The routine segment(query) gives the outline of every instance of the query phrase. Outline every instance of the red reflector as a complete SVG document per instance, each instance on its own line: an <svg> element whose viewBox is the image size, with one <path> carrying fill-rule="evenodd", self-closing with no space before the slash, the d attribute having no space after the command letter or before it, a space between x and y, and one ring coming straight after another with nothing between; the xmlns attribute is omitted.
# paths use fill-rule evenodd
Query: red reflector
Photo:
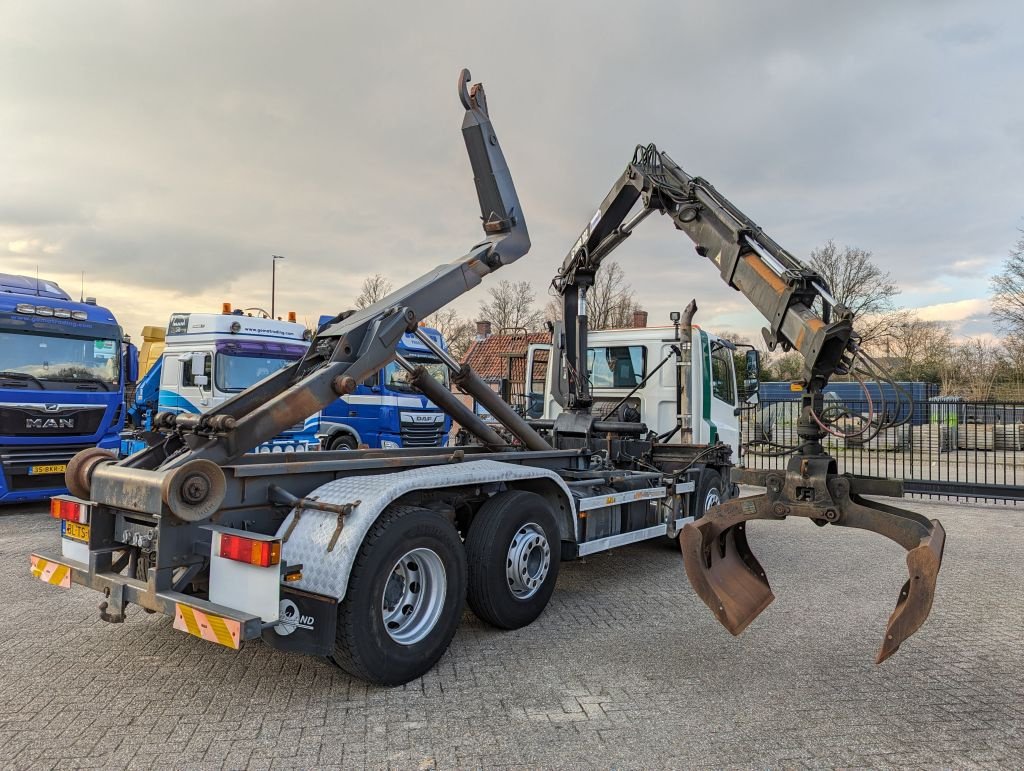
<svg viewBox="0 0 1024 771"><path fill-rule="evenodd" d="M263 567L279 564L280 560L280 541L269 541L257 540L239 536L221 533L219 557Z"/></svg>
<svg viewBox="0 0 1024 771"><path fill-rule="evenodd" d="M84 524L88 522L88 506L84 506L76 502L65 500L58 498L51 498L50 510L51 516L55 518Z"/></svg>

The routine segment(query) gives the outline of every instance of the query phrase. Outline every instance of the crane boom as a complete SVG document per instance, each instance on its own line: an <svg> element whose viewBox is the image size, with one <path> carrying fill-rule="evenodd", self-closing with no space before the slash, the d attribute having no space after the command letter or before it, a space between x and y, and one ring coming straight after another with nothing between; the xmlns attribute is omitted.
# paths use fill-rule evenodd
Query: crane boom
<svg viewBox="0 0 1024 771"><path fill-rule="evenodd" d="M903 495L901 483L838 474L836 461L821 445L827 433L845 437L831 425L823 410L823 391L831 376L848 373L861 380L860 370L879 376L871 358L860 348L851 311L835 300L823 278L778 244L706 180L689 174L653 144L637 147L633 157L571 249L552 284L563 299L563 317L566 330L562 381L567 385L565 423L578 422L590 413L592 402L587 371L587 327L586 296L603 261L654 211L667 216L693 243L698 254L712 261L726 284L742 293L768 322L763 332L767 346L797 351L803 359L803 397L797 426L798 446L783 449L793 455L785 471L739 472L736 477L767 488L761 495L725 502L683 528L680 542L690 583L723 625L737 635L774 599L765 573L746 542L745 523L752 519L782 520L789 516L805 516L816 523L868 529L886 536L907 549L910 574L888 623L878 661L886 659L923 623L930 610L946 537L940 522L905 510L867 500L863 494ZM895 423L882 415L876 424L870 415L860 434L869 438Z"/></svg>

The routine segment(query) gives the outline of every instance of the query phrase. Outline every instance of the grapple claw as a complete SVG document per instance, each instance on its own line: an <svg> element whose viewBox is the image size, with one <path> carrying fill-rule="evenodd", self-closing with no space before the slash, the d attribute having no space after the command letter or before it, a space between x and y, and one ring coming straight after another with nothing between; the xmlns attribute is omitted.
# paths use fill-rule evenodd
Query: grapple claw
<svg viewBox="0 0 1024 771"><path fill-rule="evenodd" d="M699 520L686 524L681 533L680 542L687 574L693 588L731 634L738 635L775 599L762 567L749 548L745 532L745 523L748 519L763 518L766 512L767 497L762 495L750 498L737 499L715 507Z"/></svg>
<svg viewBox="0 0 1024 771"><path fill-rule="evenodd" d="M930 612L944 549L945 533L939 521L859 495L903 495L899 483L836 474L830 456L794 458L786 472L758 472L758 481L768 489L765 494L732 500L708 510L702 518L685 525L679 537L687 575L694 589L724 627L734 635L739 634L775 599L763 569L748 547L745 524L752 519L782 520L789 516L803 516L821 525L830 524L873 531L898 543L906 549L909 578L902 588L896 607L890 617L876 663L880 663L897 651L901 644L921 627Z"/></svg>
<svg viewBox="0 0 1024 771"><path fill-rule="evenodd" d="M934 597L938 572L941 564L945 540L945 532L938 520L931 520L932 534L923 538L920 545L910 550L907 555L909 577L902 588L895 608L889 618L881 647L876 658L876 664L881 663L898 650L902 642L918 630L929 614Z"/></svg>

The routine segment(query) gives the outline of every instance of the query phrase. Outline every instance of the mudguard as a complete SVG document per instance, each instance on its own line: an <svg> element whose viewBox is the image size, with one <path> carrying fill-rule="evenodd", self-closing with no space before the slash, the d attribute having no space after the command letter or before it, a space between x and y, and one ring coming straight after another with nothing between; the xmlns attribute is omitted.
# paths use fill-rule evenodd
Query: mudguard
<svg viewBox="0 0 1024 771"><path fill-rule="evenodd" d="M527 480L549 480L564 498L562 509L574 514L572 497L564 481L551 470L491 460L476 460L439 466L422 467L394 473L340 478L316 488L306 498L345 509L345 514L308 508L294 508L280 526L277 535L283 539L282 559L286 564L302 564L302 579L292 584L295 588L341 600L345 595L353 563L365 536L384 508L401 496L413 491L480 484L505 483Z"/></svg>

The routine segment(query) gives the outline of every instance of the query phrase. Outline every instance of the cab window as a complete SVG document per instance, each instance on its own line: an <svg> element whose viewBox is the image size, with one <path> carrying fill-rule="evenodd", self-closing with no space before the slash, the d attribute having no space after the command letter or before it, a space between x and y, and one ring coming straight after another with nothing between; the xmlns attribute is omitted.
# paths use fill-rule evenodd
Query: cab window
<svg viewBox="0 0 1024 771"><path fill-rule="evenodd" d="M731 350L715 342L712 347L711 355L712 375L712 388L714 396L720 400L731 405L735 405L735 386L733 358Z"/></svg>
<svg viewBox="0 0 1024 771"><path fill-rule="evenodd" d="M587 364L593 388L633 388L643 381L646 368L646 348L642 346L611 346L607 347L588 347Z"/></svg>

